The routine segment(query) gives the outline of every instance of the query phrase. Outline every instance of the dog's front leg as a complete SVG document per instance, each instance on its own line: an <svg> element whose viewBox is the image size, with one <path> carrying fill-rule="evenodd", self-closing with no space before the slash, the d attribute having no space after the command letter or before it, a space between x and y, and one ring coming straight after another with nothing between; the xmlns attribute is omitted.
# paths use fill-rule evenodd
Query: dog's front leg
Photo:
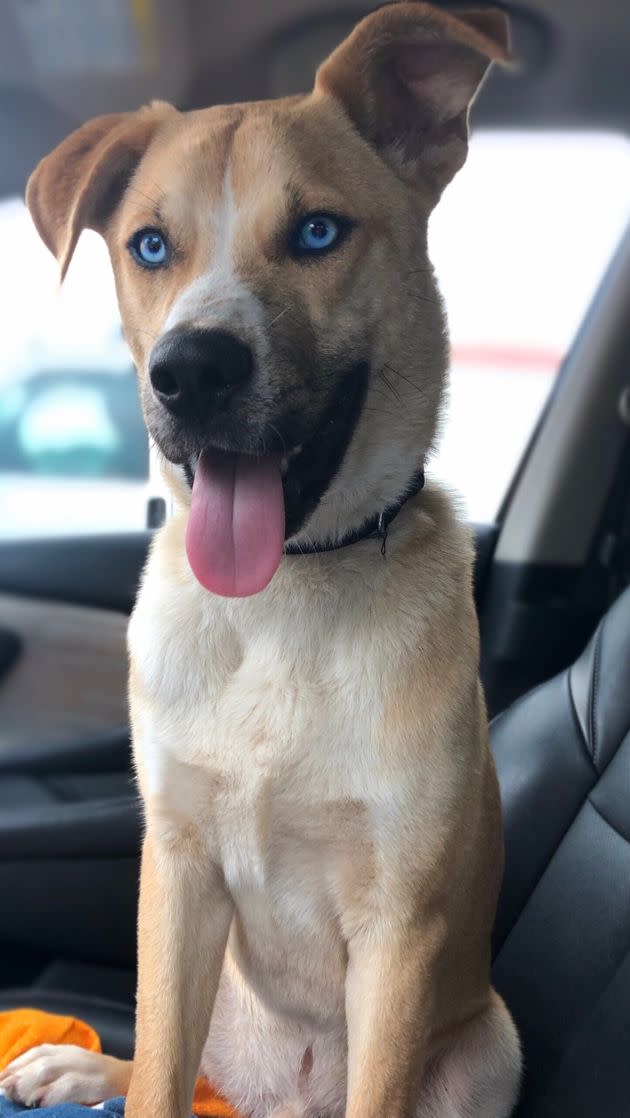
<svg viewBox="0 0 630 1118"><path fill-rule="evenodd" d="M194 1086L219 981L232 914L232 903L217 871L212 868L194 834L184 832L176 838L153 833L150 821L142 858L139 922L139 958L136 1048L125 1118L189 1118Z"/></svg>
<svg viewBox="0 0 630 1118"><path fill-rule="evenodd" d="M350 939L346 988L346 1012L348 1035L348 1077L346 1118L413 1118L419 1081L424 1070L427 1034L432 1012L433 992L431 982L437 937L431 935L430 929L394 927L383 921L368 924Z"/></svg>

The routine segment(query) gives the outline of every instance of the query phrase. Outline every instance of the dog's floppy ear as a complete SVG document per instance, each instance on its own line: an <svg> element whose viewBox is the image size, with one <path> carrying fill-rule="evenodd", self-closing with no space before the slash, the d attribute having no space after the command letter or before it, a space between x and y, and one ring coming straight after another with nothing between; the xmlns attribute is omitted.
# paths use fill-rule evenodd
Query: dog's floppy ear
<svg viewBox="0 0 630 1118"><path fill-rule="evenodd" d="M367 16L317 70L315 92L331 94L341 103L357 129L372 146L406 178L423 177L437 197L466 159L469 108L492 62L510 62L508 18L498 9L458 10L453 15L416 1L390 3Z"/></svg>
<svg viewBox="0 0 630 1118"><path fill-rule="evenodd" d="M42 240L59 261L63 280L81 232L86 227L101 232L113 212L156 129L165 118L176 111L165 102L156 102L138 111L99 116L89 121L70 135L40 162L29 178L26 191L27 206Z"/></svg>

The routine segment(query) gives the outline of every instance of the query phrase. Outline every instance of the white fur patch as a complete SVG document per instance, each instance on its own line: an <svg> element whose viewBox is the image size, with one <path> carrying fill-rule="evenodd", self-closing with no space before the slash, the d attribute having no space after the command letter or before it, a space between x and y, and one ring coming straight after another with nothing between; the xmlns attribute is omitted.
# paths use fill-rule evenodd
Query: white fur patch
<svg viewBox="0 0 630 1118"><path fill-rule="evenodd" d="M237 205L232 185L231 164L227 164L219 202L209 216L214 235L212 256L208 269L197 277L176 299L164 324L164 332L193 321L209 328L217 327L229 329L249 336L249 340L261 343L264 337L264 316L261 302L239 276L234 265L234 245L236 232L240 222L247 220L247 215Z"/></svg>

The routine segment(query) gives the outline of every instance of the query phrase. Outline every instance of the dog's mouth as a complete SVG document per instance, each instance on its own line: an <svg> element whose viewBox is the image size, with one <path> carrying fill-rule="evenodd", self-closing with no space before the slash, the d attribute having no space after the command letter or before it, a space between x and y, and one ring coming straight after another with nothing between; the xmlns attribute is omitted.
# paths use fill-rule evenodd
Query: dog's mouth
<svg viewBox="0 0 630 1118"><path fill-rule="evenodd" d="M241 597L257 593L269 583L280 563L285 541L295 535L317 506L340 468L360 414L367 386L368 366L361 362L341 377L337 388L312 432L300 442L291 444L287 437L289 422L284 424L285 432L274 428L279 446L264 457L208 446L186 463L185 470L192 489L192 498L186 538L187 555L194 575L205 588L223 596Z"/></svg>

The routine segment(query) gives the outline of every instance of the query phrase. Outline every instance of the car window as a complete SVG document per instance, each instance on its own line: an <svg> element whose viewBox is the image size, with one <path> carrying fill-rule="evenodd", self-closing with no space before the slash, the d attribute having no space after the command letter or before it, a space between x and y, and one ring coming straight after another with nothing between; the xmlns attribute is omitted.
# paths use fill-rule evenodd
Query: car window
<svg viewBox="0 0 630 1118"><path fill-rule="evenodd" d="M467 163L445 193L430 222L429 245L447 307L452 346L450 395L432 469L462 496L468 516L476 522L491 522L496 516L560 368L597 287L630 219L630 144L626 138L610 134L571 132L487 131L473 134Z"/></svg>
<svg viewBox="0 0 630 1118"><path fill-rule="evenodd" d="M16 198L0 203L0 232L13 265L0 273L0 293L6 312L0 337L0 538L43 536L143 529L146 523L148 497L156 490L150 476L148 441L142 418L133 366L122 333L109 261L103 241L93 233L83 233L63 287L59 287L57 265L40 240L22 201Z"/></svg>
<svg viewBox="0 0 630 1118"><path fill-rule="evenodd" d="M581 320L620 238L629 217L630 145L624 138L607 134L492 131L473 134L468 162L446 192L430 223L430 249L447 307L452 344L450 396L430 469L462 496L469 518L481 522L494 519ZM41 242L21 199L0 201L0 232L11 266L0 270L0 294L5 312L0 339L0 538L132 530L145 526L148 497L162 491L142 420L130 358L122 333L105 244L94 233L83 233L63 288L59 287L56 263Z"/></svg>

